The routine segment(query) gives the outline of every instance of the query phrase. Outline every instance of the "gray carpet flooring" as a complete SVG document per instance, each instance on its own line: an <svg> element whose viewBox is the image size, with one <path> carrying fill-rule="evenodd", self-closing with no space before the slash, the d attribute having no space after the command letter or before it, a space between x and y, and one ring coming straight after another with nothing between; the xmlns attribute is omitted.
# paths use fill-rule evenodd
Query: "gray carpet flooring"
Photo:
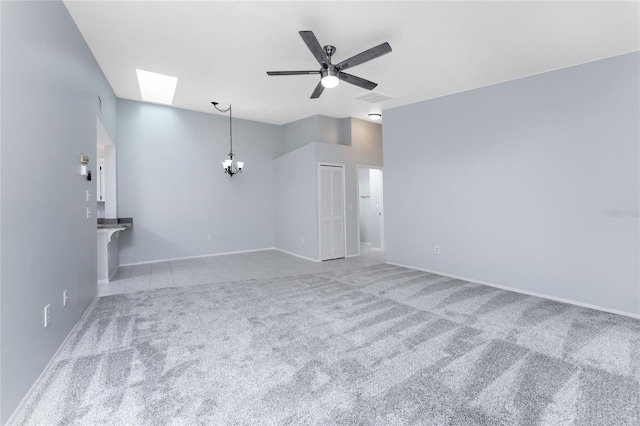
<svg viewBox="0 0 640 426"><path fill-rule="evenodd" d="M33 425L76 424L162 425L232 424L449 425L640 425L640 321L413 270L384 264L353 270L155 290L101 298L68 342L28 403L17 423Z"/></svg>

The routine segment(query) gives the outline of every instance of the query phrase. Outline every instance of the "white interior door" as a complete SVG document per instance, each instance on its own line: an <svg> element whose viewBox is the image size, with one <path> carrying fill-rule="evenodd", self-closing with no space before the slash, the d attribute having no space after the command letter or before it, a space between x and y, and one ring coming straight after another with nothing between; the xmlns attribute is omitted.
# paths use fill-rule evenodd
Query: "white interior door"
<svg viewBox="0 0 640 426"><path fill-rule="evenodd" d="M321 260L327 260L341 258L345 257L344 201L344 168L341 166L336 166L320 165L319 176L319 206L320 250Z"/></svg>

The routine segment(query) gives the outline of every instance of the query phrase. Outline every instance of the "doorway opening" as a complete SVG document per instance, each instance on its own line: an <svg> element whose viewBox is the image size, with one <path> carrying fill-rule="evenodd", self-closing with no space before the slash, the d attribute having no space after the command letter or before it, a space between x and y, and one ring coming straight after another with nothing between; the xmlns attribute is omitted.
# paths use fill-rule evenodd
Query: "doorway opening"
<svg viewBox="0 0 640 426"><path fill-rule="evenodd" d="M97 132L95 178L95 198L96 214L99 224L102 219L117 219L116 147L99 118L97 118ZM119 265L119 251L118 232L97 226L97 281L100 295L100 286L107 284L114 275ZM93 198L93 189L90 194Z"/></svg>
<svg viewBox="0 0 640 426"><path fill-rule="evenodd" d="M384 252L385 248L384 214L383 201L383 176L382 169L378 167L362 166L358 166L359 218L359 231L360 251L362 255L372 251Z"/></svg>
<svg viewBox="0 0 640 426"><path fill-rule="evenodd" d="M116 171L116 147L99 118L97 120L97 138L96 161L95 173L96 177L96 198L97 205L96 209L98 218L117 218Z"/></svg>

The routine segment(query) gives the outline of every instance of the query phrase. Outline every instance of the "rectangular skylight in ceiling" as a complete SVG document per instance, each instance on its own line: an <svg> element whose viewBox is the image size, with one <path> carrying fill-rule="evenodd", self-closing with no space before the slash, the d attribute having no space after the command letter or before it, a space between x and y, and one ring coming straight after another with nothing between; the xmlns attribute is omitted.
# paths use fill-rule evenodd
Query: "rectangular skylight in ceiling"
<svg viewBox="0 0 640 426"><path fill-rule="evenodd" d="M144 101L165 104L171 104L173 100L178 78L142 70L136 69L142 101Z"/></svg>

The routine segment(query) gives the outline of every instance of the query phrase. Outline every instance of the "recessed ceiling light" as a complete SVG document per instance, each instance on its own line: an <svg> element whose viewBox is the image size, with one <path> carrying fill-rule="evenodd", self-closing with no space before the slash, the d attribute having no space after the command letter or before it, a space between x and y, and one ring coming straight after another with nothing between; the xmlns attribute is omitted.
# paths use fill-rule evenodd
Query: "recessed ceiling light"
<svg viewBox="0 0 640 426"><path fill-rule="evenodd" d="M369 113L368 116L370 119L375 120L380 120L382 116L381 113Z"/></svg>
<svg viewBox="0 0 640 426"><path fill-rule="evenodd" d="M142 70L136 69L141 96L143 101L165 104L171 104L173 100L178 78Z"/></svg>

